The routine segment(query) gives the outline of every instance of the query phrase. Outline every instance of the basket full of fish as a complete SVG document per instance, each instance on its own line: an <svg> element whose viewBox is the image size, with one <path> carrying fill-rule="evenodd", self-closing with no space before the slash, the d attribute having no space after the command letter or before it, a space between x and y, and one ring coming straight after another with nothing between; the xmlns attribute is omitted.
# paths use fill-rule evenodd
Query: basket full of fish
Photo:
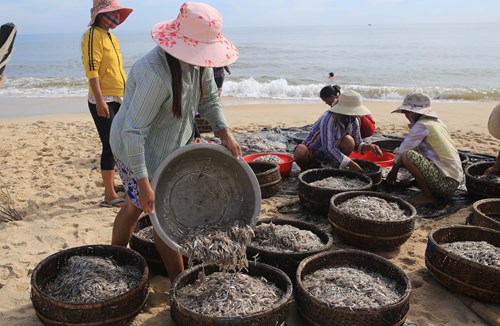
<svg viewBox="0 0 500 326"><path fill-rule="evenodd" d="M67 249L51 255L42 260L34 269L31 278L31 300L37 315L44 325L120 325L130 320L137 315L144 305L148 294L148 267L144 258L136 252L127 248L109 245L91 245Z"/></svg>
<svg viewBox="0 0 500 326"><path fill-rule="evenodd" d="M204 264L195 266L184 271L174 280L170 293L171 315L177 325L235 325L246 326L255 325L270 326L281 325L286 322L290 305L292 301L292 284L290 278L281 270L266 264L250 261L247 268L240 271L224 272L218 266L211 264Z"/></svg>
<svg viewBox="0 0 500 326"><path fill-rule="evenodd" d="M279 165L273 162L255 161L248 162L250 167L255 174L259 183L260 188L261 192L261 198L267 198L271 197L276 194L279 189L282 178L280 172Z"/></svg>
<svg viewBox="0 0 500 326"><path fill-rule="evenodd" d="M429 233L425 257L425 264L434 277L443 285L449 289L480 300L496 303L500 303L500 231L476 226L453 225L434 229Z"/></svg>
<svg viewBox="0 0 500 326"><path fill-rule="evenodd" d="M297 268L300 262L305 258L320 252L332 249L334 245L332 236L319 228L314 224L297 220L276 218L260 219L254 230L255 235L247 247L247 255L248 259L254 258L261 262L277 267L283 271L294 281Z"/></svg>
<svg viewBox="0 0 500 326"><path fill-rule="evenodd" d="M326 216L329 210L331 197L336 194L351 190L370 190L373 185L372 179L368 176L361 173L345 170L330 168L324 168L320 169L310 169L299 174L299 186L298 191L300 202L308 209L312 211Z"/></svg>
<svg viewBox="0 0 500 326"><path fill-rule="evenodd" d="M500 231L500 198L488 198L474 202L473 207L473 214L470 219L469 222L470 225L480 226Z"/></svg>
<svg viewBox="0 0 500 326"><path fill-rule="evenodd" d="M295 299L299 313L303 316L309 325L336 326L384 325L403 325L410 306L409 298L411 289L410 280L403 270L384 258L368 252L353 249L324 252L305 258L300 264L297 270L296 279Z"/></svg>
<svg viewBox="0 0 500 326"><path fill-rule="evenodd" d="M494 174L484 175L485 170L490 167L493 166L494 162L486 162L479 162L469 165L465 170L465 180L467 191L473 196L479 198L500 198L500 173Z"/></svg>
<svg viewBox="0 0 500 326"><path fill-rule="evenodd" d="M345 242L360 248L378 250L387 250L396 248L402 245L411 235L415 227L416 209L406 201L395 196L383 193L368 191L349 191L334 195L331 199L330 208L328 216L329 221L332 227L332 231L336 234Z"/></svg>

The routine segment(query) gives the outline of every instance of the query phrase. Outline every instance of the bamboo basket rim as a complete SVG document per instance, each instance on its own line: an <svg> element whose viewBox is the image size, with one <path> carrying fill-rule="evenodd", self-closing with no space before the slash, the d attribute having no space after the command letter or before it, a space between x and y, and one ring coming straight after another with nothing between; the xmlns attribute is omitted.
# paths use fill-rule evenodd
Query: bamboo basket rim
<svg viewBox="0 0 500 326"><path fill-rule="evenodd" d="M485 199L477 200L477 201L473 203L473 211L478 214L483 218L487 220L493 224L499 226L500 228L500 221L498 221L484 213L484 212L480 210L479 206L483 204L494 203L492 204L498 203L499 209L500 212L500 198L487 198Z"/></svg>

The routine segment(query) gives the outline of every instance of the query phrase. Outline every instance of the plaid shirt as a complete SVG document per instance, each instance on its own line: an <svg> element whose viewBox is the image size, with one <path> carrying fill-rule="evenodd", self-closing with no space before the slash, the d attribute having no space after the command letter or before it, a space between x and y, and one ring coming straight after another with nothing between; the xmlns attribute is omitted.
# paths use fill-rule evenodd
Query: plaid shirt
<svg viewBox="0 0 500 326"><path fill-rule="evenodd" d="M303 142L310 150L314 159L320 163L342 168L346 167L350 163L350 158L341 153L337 147L344 136L349 134L353 137L355 144L355 148L359 148L362 142L358 120L354 117L336 114L327 110L313 125L308 135ZM348 121L346 125L341 121L343 117L348 117Z"/></svg>

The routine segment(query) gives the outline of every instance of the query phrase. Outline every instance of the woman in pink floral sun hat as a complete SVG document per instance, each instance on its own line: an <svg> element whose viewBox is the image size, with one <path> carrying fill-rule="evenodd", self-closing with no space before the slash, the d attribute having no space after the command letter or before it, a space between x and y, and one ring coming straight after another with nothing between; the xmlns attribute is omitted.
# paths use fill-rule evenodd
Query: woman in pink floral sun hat
<svg viewBox="0 0 500 326"><path fill-rule="evenodd" d="M229 65L238 58L238 51L232 43L222 36L222 18L219 12L207 4L190 2L182 5L176 19L162 22L155 25L152 30L152 38L158 45L132 66L127 83L123 103L112 124L110 142L121 178L127 193L125 204L116 217L113 228L112 245L127 246L137 221L142 213L153 213L155 204L155 194L150 183L150 179L163 160L174 150L191 142L194 135L194 117L196 111L209 122L215 133L236 158L242 154L240 147L233 136L225 119L222 106L214 80L212 67ZM182 258L177 251L167 246L155 232L155 242L171 280L184 270Z"/></svg>
<svg viewBox="0 0 500 326"><path fill-rule="evenodd" d="M113 155L109 143L109 136L112 121L120 106L124 92L126 76L123 66L123 61L118 41L114 34L110 33L110 30L121 24L133 10L122 6L116 0L94 0L91 10L91 19L89 23L90 28L86 31L81 44L83 64L88 83L88 105L102 144L102 150L100 164L101 174L104 187L104 200L98 204L103 207L122 207L125 201L117 193L117 187L115 187L115 168Z"/></svg>

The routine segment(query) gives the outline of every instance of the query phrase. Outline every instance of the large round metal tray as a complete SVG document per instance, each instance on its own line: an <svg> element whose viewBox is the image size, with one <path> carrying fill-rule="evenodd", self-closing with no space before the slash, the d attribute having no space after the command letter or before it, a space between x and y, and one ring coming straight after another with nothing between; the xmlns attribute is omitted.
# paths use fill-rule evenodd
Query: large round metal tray
<svg viewBox="0 0 500 326"><path fill-rule="evenodd" d="M173 151L160 165L152 178L152 185L155 192L155 213L150 215L151 221L160 238L170 247L180 251L179 241L190 229L201 225L223 223L232 223L237 220L244 225L255 226L261 207L261 194L258 181L253 171L242 158L234 159L230 151L220 144L190 144Z"/></svg>

